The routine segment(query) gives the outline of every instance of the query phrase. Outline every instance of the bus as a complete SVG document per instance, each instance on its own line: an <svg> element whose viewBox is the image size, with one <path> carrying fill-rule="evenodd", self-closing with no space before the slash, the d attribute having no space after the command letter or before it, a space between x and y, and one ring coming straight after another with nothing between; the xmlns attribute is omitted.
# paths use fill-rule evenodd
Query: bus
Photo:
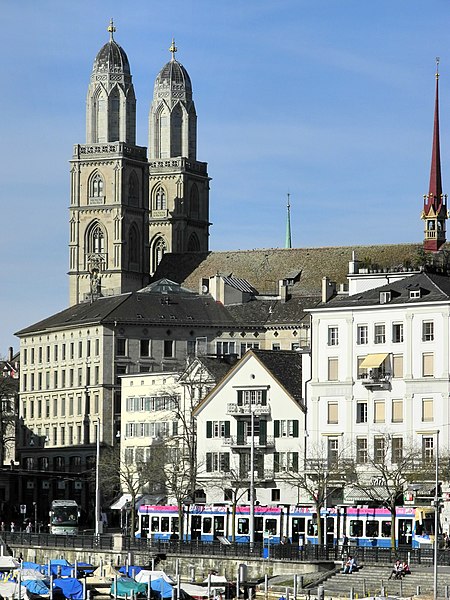
<svg viewBox="0 0 450 600"><path fill-rule="evenodd" d="M49 529L51 534L60 535L74 535L78 534L78 525L80 513L77 502L73 500L53 500L51 504Z"/></svg>

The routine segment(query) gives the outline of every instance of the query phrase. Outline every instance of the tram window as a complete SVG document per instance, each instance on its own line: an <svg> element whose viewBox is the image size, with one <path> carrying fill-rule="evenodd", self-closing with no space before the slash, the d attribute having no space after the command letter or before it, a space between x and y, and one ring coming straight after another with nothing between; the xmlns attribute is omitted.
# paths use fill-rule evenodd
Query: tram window
<svg viewBox="0 0 450 600"><path fill-rule="evenodd" d="M149 527L149 515L142 515L141 518L141 531L148 531Z"/></svg>
<svg viewBox="0 0 450 600"><path fill-rule="evenodd" d="M391 521L387 521L383 520L381 523L381 537L390 537L391 535Z"/></svg>
<svg viewBox="0 0 450 600"><path fill-rule="evenodd" d="M211 517L205 517L203 520L203 533L211 533L212 529L212 521Z"/></svg>
<svg viewBox="0 0 450 600"><path fill-rule="evenodd" d="M249 532L249 520L245 518L239 518L238 521L238 529L237 527L238 534L248 534Z"/></svg>
<svg viewBox="0 0 450 600"><path fill-rule="evenodd" d="M151 522L151 531L154 532L158 532L159 530L159 517L152 517Z"/></svg>
<svg viewBox="0 0 450 600"><path fill-rule="evenodd" d="M351 537L362 537L363 533L363 521L361 520L350 520L350 528L349 532Z"/></svg>
<svg viewBox="0 0 450 600"><path fill-rule="evenodd" d="M265 530L269 535L276 535L277 531L277 520L275 519L266 519Z"/></svg>
<svg viewBox="0 0 450 600"><path fill-rule="evenodd" d="M168 532L170 531L169 524L169 517L161 517L161 532Z"/></svg>
<svg viewBox="0 0 450 600"><path fill-rule="evenodd" d="M379 535L379 522L375 520L368 520L366 523L366 537L378 537Z"/></svg>
<svg viewBox="0 0 450 600"><path fill-rule="evenodd" d="M318 532L317 522L315 521L310 520L308 523L307 528L307 535L310 536L317 536Z"/></svg>
<svg viewBox="0 0 450 600"><path fill-rule="evenodd" d="M172 520L172 532L179 532L179 517L173 517Z"/></svg>

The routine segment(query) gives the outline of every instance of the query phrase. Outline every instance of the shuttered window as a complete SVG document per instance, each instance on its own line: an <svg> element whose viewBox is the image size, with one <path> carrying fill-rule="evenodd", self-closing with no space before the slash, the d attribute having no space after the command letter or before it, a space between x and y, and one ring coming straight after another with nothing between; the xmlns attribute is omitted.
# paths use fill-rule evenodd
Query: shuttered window
<svg viewBox="0 0 450 600"><path fill-rule="evenodd" d="M338 358L328 358L328 380L331 381L337 381L338 379Z"/></svg>
<svg viewBox="0 0 450 600"><path fill-rule="evenodd" d="M336 402L329 402L328 405L328 424L337 424L338 422L338 403Z"/></svg>
<svg viewBox="0 0 450 600"><path fill-rule="evenodd" d="M403 422L403 400L399 399L396 399L392 400L392 422L395 423L399 423Z"/></svg>
<svg viewBox="0 0 450 600"><path fill-rule="evenodd" d="M399 354L401 355L394 355L393 358L393 377L396 378L402 378L403 376L403 355Z"/></svg>
<svg viewBox="0 0 450 600"><path fill-rule="evenodd" d="M432 377L434 374L434 354L432 353L425 353L422 355L423 377Z"/></svg>
<svg viewBox="0 0 450 600"><path fill-rule="evenodd" d="M433 399L423 399L422 402L422 421L424 422L428 422L433 421Z"/></svg>
<svg viewBox="0 0 450 600"><path fill-rule="evenodd" d="M385 421L385 402L383 401L376 401L374 404L374 422L377 423L384 423Z"/></svg>

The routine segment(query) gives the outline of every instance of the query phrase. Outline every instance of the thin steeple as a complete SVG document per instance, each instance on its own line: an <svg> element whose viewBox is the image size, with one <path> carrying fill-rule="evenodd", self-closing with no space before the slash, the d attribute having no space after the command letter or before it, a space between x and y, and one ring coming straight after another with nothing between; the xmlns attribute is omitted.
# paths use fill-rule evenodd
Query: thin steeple
<svg viewBox="0 0 450 600"><path fill-rule="evenodd" d="M291 233L290 211L290 193L288 193L287 196L287 216L286 231L285 248L292 248Z"/></svg>
<svg viewBox="0 0 450 600"><path fill-rule="evenodd" d="M447 196L443 194L442 189L441 161L440 154L439 108L439 58L436 58L436 82L434 120L430 177L428 194L424 195L424 203L421 218L425 221L424 236L424 249L434 252L438 251L446 241L446 221L448 217L447 206Z"/></svg>

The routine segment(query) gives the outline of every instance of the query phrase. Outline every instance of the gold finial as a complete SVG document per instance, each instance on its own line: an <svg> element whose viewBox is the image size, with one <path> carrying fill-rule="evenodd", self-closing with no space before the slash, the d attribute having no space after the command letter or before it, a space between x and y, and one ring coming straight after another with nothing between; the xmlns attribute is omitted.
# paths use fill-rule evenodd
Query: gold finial
<svg viewBox="0 0 450 600"><path fill-rule="evenodd" d="M438 80L439 76L439 69L440 57L436 57L436 77Z"/></svg>
<svg viewBox="0 0 450 600"><path fill-rule="evenodd" d="M177 47L176 47L174 38L172 38L172 42L170 47L169 50L172 54L172 60L175 60L175 54L177 51Z"/></svg>
<svg viewBox="0 0 450 600"><path fill-rule="evenodd" d="M110 39L112 42L113 38L114 40L113 35L116 30L116 28L114 25L113 18L111 18L110 21L109 25L107 29L110 34Z"/></svg>

